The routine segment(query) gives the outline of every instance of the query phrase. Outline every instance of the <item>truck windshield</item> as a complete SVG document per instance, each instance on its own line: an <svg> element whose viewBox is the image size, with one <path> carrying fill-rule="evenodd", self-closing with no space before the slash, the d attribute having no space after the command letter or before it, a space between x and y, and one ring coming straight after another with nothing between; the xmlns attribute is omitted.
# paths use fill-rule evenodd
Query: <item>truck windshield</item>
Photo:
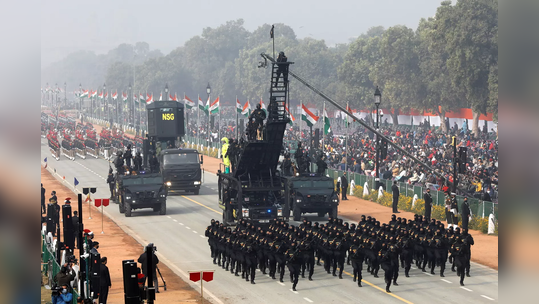
<svg viewBox="0 0 539 304"><path fill-rule="evenodd" d="M332 189L334 188L334 184L331 180L321 181L317 180L313 181L309 180L310 181L294 181L293 184L293 188L297 189L302 188L317 188L328 189Z"/></svg>
<svg viewBox="0 0 539 304"><path fill-rule="evenodd" d="M143 185L149 185L156 184L154 185L163 184L163 180L162 177L158 176L159 177L143 177L135 178L123 179L122 183L123 183L124 186Z"/></svg>
<svg viewBox="0 0 539 304"><path fill-rule="evenodd" d="M171 165L194 164L195 164L199 163L198 154L196 153L179 153L177 154L165 154L163 160L163 164L164 166Z"/></svg>

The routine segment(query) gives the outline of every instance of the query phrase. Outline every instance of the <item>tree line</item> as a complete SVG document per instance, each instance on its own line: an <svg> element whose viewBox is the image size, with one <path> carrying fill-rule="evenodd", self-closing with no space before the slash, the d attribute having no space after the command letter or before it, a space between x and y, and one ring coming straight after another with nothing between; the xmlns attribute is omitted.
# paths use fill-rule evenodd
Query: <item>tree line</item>
<svg viewBox="0 0 539 304"><path fill-rule="evenodd" d="M446 112L464 107L472 108L474 115L472 130L478 132L478 118L480 114L493 113L497 121L498 101L498 5L496 0L459 0L454 4L450 1L442 1L434 17L421 19L416 30L400 25L385 29L380 26L371 28L352 42L329 47L324 41L311 38L298 39L292 28L284 24L275 24L275 52L284 51L290 61L294 62L292 70L335 99L350 102L351 109L374 109L373 95L375 86L379 86L383 95L381 107L404 110L425 110L444 118ZM136 92L152 92L159 95L166 82L172 93L196 98L199 93L204 101L207 83L211 84L212 96L219 95L224 105L234 105L236 96L243 102L267 100L268 94L269 69L263 70L257 68L261 52L272 54L269 23L262 25L252 32L245 29L243 19L237 19L215 28L204 28L201 35L195 36L165 56L158 50L151 50L147 43L123 44L103 55L85 51L76 52L42 71L42 80L50 82L66 80L73 91L77 89L80 82L85 89L101 88L104 81L109 88L124 92L131 83ZM295 103L311 103L320 106L324 100L291 78L290 102ZM393 112L393 122L397 123L397 112Z"/></svg>

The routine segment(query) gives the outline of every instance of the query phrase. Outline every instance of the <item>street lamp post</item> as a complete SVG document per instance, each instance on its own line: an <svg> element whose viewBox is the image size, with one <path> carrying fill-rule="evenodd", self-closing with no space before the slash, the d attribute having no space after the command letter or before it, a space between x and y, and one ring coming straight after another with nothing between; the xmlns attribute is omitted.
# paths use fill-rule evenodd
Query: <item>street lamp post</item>
<svg viewBox="0 0 539 304"><path fill-rule="evenodd" d="M169 93L168 83L166 83L165 88L165 94L164 101L168 101L168 93L169 95L168 91Z"/></svg>
<svg viewBox="0 0 539 304"><path fill-rule="evenodd" d="M380 136L376 135L376 174L375 172L376 189L379 189L379 175L380 167L379 169L380 163L380 142L379 137ZM379 130L379 108L381 101L381 93L378 86L377 85L374 95L374 100L376 107L376 129Z"/></svg>
<svg viewBox="0 0 539 304"><path fill-rule="evenodd" d="M103 112L103 118L105 121L109 118L108 101L107 99L108 95L107 93L106 95L106 85L104 82L103 89ZM112 125L109 127L112 128ZM106 112L105 110L106 108Z"/></svg>
<svg viewBox="0 0 539 304"><path fill-rule="evenodd" d="M211 131L210 126L211 114L210 110L211 102L210 96L211 98L211 88L209 83L209 81L206 89L208 96L208 110L207 108L208 114L208 147L209 149L210 141Z"/></svg>
<svg viewBox="0 0 539 304"><path fill-rule="evenodd" d="M131 91L132 91L132 87L130 82L129 84L128 91L129 96L131 99L133 105L132 112L131 121L134 126L135 105L134 103L135 103L133 95Z"/></svg>

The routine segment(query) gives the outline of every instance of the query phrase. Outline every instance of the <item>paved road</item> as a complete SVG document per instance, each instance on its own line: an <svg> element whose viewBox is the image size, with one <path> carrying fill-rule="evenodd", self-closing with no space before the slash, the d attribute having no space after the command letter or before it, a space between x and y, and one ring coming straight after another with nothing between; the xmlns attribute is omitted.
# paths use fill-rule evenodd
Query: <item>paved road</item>
<svg viewBox="0 0 539 304"><path fill-rule="evenodd" d="M285 275L285 283L280 283L257 271L256 285L252 285L213 264L204 231L212 218L222 219L216 196L217 182L216 176L207 172L199 195L186 194L167 198L167 216L162 216L145 209L135 211L130 219L119 213L117 204L111 204L105 211L119 226L144 245L150 242L156 243L159 258L186 281L188 270L216 270L214 280L204 285L205 295L210 297L214 303L385 303L489 303L498 302L498 272L476 263L472 263L471 278L465 278L465 288L459 286L459 278L448 268L445 278L424 273L413 267L408 278L404 277L402 270L398 281L401 286L392 286L393 293L386 295L382 269L379 278L375 278L364 270L365 283L361 289L351 279L352 266L346 266L346 275L342 280L325 273L320 265L315 268L314 281L300 279L297 292L291 291L291 283L286 280L289 276ZM109 165L106 160L89 158L71 161L63 157L57 162L50 155L46 141L41 139L41 159L48 157L48 168L58 173L58 178L65 176L66 183L73 187L74 176L80 183L76 188L89 187L98 187L97 197L105 198L110 196L106 179ZM191 282L193 287L200 289L200 285ZM83 217L88 217L87 208ZM312 218L323 223L321 218Z"/></svg>

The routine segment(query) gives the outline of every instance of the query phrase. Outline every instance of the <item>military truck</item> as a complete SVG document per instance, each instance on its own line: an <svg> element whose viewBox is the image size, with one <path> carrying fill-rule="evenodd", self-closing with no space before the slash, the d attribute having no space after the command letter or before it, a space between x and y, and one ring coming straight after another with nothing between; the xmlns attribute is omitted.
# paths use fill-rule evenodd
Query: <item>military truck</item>
<svg viewBox="0 0 539 304"><path fill-rule="evenodd" d="M172 191L181 190L188 192L192 192L196 195L198 195L201 187L202 179L201 164L203 164L203 156L199 154L197 149L177 148L162 150L159 154L160 171L163 176L167 189Z"/></svg>
<svg viewBox="0 0 539 304"><path fill-rule="evenodd" d="M332 217L337 217L339 201L339 198L334 187L334 182L332 178L316 173L305 173L298 176L292 176L287 178L287 181L289 190L290 208L292 212L294 221L299 221L302 214L307 213L317 213L319 217L323 217L327 214Z"/></svg>
<svg viewBox="0 0 539 304"><path fill-rule="evenodd" d="M152 208L154 212L159 212L160 215L166 215L166 208L167 188L164 183L163 177L159 174L155 173L145 173L143 171L138 175L118 175L116 179L117 187L117 191L115 191L115 199L119 204L119 209L120 213L125 213L125 217L131 217L133 209Z"/></svg>

